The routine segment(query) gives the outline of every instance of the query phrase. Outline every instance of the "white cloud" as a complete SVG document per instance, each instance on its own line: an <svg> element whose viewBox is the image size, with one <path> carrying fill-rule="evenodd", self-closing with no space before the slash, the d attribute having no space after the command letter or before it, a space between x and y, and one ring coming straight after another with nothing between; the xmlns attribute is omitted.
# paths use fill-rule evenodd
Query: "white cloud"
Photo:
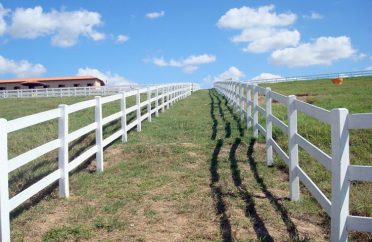
<svg viewBox="0 0 372 242"><path fill-rule="evenodd" d="M10 11L6 9L2 6L1 2L0 4L0 36L4 34L6 30L7 26L6 21L5 22L4 18L7 14Z"/></svg>
<svg viewBox="0 0 372 242"><path fill-rule="evenodd" d="M248 43L246 48L242 50L246 52L260 53L275 49L291 46L296 46L300 40L300 35L299 31L285 28L293 24L297 20L297 15L293 13L283 13L277 14L274 10L274 5L268 5L257 8L243 7L239 9L235 8L228 11L218 21L217 25L222 28L240 29L242 30L240 34L232 37L232 41L236 43Z"/></svg>
<svg viewBox="0 0 372 242"><path fill-rule="evenodd" d="M12 74L16 76L17 77L32 77L39 76L44 73L46 72L46 68L43 65L39 64L33 64L26 60L16 61L0 56L0 74Z"/></svg>
<svg viewBox="0 0 372 242"><path fill-rule="evenodd" d="M13 12L11 25L9 27L9 33L15 38L20 38L33 39L44 36L52 36L51 44L59 47L69 47L75 45L81 35L89 38L95 41L99 41L105 39L105 34L95 30L96 27L102 24L100 14L96 12L91 12L86 10L72 11L68 11L60 10L62 11L53 10L49 12L44 12L42 7L38 6L32 8L18 8Z"/></svg>
<svg viewBox="0 0 372 242"><path fill-rule="evenodd" d="M365 68L365 70L372 71L372 65L370 66Z"/></svg>
<svg viewBox="0 0 372 242"><path fill-rule="evenodd" d="M135 83L118 74L114 73L109 72L111 71L101 72L101 71L97 69L91 68L85 67L87 68L79 68L77 74L79 76L85 76L87 75L94 76L104 81L105 82L107 82L107 85L113 86L117 86L131 84L135 84Z"/></svg>
<svg viewBox="0 0 372 242"><path fill-rule="evenodd" d="M123 43L129 40L129 37L125 35L120 34L120 35L117 36L116 41L118 43Z"/></svg>
<svg viewBox="0 0 372 242"><path fill-rule="evenodd" d="M294 23L297 19L297 15L293 13L284 13L278 14L273 11L275 7L274 5L267 5L257 8L257 9L244 6L240 8L234 8L227 11L218 21L217 25L222 28L243 29L255 27L261 27L288 26Z"/></svg>
<svg viewBox="0 0 372 242"><path fill-rule="evenodd" d="M205 54L201 54L203 55L192 55L184 59L176 60L172 59L168 61L164 60L164 58L163 57L159 58L153 58L153 59L149 61L156 65L162 67L168 67L166 66L182 68L184 72L188 73L192 73L196 71L197 70L199 65L204 64L211 63L216 61L216 57L213 55Z"/></svg>
<svg viewBox="0 0 372 242"><path fill-rule="evenodd" d="M237 81L241 78L245 76L245 74L236 67L235 66L231 66L229 69L222 73L216 76L208 75L210 76L205 77L202 81L204 87L209 87L215 82L220 81L229 80L229 79Z"/></svg>
<svg viewBox="0 0 372 242"><path fill-rule="evenodd" d="M282 76L274 74L268 73L262 73L252 78L251 80L260 80L275 79L282 78Z"/></svg>
<svg viewBox="0 0 372 242"><path fill-rule="evenodd" d="M165 11L161 11L159 12L151 12L146 14L145 16L150 19L154 19L162 17L165 15Z"/></svg>
<svg viewBox="0 0 372 242"><path fill-rule="evenodd" d="M352 47L349 37L343 36L338 37L320 37L311 43L305 43L293 48L287 48L274 51L271 55L270 59L274 64L281 65L285 65L291 67L296 67L316 65L329 65L333 62L340 59L351 58L356 51Z"/></svg>
<svg viewBox="0 0 372 242"><path fill-rule="evenodd" d="M307 15L303 15L303 18L307 19L318 20L325 18L320 14L315 12L310 13L312 14Z"/></svg>
<svg viewBox="0 0 372 242"><path fill-rule="evenodd" d="M299 43L300 39L300 33L296 30L291 31L286 29L264 28L249 28L251 29L246 29L241 32L241 34L233 37L232 41L237 43L240 42L247 42L249 43L247 47L242 49L243 51L257 53L266 52L273 49L283 48L289 46L295 46Z"/></svg>

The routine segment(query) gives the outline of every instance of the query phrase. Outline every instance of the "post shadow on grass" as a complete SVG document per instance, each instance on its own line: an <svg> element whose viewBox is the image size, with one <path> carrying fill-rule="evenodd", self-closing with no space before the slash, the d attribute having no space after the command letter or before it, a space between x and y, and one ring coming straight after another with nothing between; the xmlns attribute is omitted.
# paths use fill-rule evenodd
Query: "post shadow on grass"
<svg viewBox="0 0 372 242"><path fill-rule="evenodd" d="M240 115L239 117L233 110L229 104L228 101L225 96L222 96L223 100L224 98L224 103L227 109L235 121L239 132L239 136L242 137L244 137L244 129L241 123Z"/></svg>
<svg viewBox="0 0 372 242"><path fill-rule="evenodd" d="M224 124L225 130L225 138L230 138L231 136L231 126L230 122L226 120L222 107L221 103L222 105L221 98L220 100L218 93L217 95L215 91L213 93L216 98L217 98L217 102L219 111L219 114L223 121L225 125Z"/></svg>
<svg viewBox="0 0 372 242"><path fill-rule="evenodd" d="M258 241L274 241L272 237L269 233L266 227L264 222L259 215L255 207L255 203L252 195L247 191L246 187L242 184L239 167L238 166L236 156L236 151L239 146L241 142L241 138L236 138L230 149L229 156L231 173L234 184L238 191L241 198L245 204L245 216L253 223L253 227L257 237Z"/></svg>
<svg viewBox="0 0 372 242"><path fill-rule="evenodd" d="M226 213L226 206L224 201L221 186L217 183L219 182L218 165L218 156L222 146L223 146L223 139L218 139L218 140L212 154L210 169L211 181L210 186L213 198L216 214L220 219L220 230L222 241L228 242L233 240L232 235L231 229L231 225L228 217Z"/></svg>
<svg viewBox="0 0 372 242"><path fill-rule="evenodd" d="M253 157L254 149L254 145L256 141L253 137L250 141L247 152L248 162L255 179L261 190L265 195L265 196L270 202L273 207L279 214L286 227L286 229L291 239L295 241L310 241L307 238L300 240L298 231L295 225L289 216L286 209L279 201L284 200L279 198L278 198L269 191L266 184L265 184L264 180L260 175L257 168L257 164ZM283 198L287 200L289 198Z"/></svg>
<svg viewBox="0 0 372 242"><path fill-rule="evenodd" d="M210 115L213 123L212 128L212 130L211 139L214 140L216 139L217 131L218 122L215 115L214 110L214 99L211 93L212 93L211 88L209 91L209 96L211 100L210 105Z"/></svg>

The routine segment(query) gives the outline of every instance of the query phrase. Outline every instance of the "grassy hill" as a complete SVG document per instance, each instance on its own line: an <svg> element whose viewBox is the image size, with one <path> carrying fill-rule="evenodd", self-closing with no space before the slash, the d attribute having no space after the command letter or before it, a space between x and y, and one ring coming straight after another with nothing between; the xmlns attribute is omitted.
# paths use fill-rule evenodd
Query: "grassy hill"
<svg viewBox="0 0 372 242"><path fill-rule="evenodd" d="M264 143L262 137L255 141L251 140L251 130L246 130L244 124L227 104L225 99L213 91L199 91L148 123L144 123L142 133L130 132L128 144L116 142L105 151L105 173L99 174L94 173L94 162L90 161L71 176L71 198L59 199L53 189L34 199L24 206L12 213L12 238L16 241L74 241L78 240L101 241L212 241L227 240L323 241L329 238L329 218L303 186L300 202L288 201L288 175L285 165L277 158L274 167L266 167L265 162ZM372 89L372 80L367 78L357 78L335 87L327 80L322 81L269 84L273 90L285 94L301 94L299 98L328 109L335 107L347 107L352 112L372 112L372 101L367 92ZM49 99L0 100L0 117L11 119L56 107L60 103L73 103L86 98L47 98ZM56 122L49 123L12 134L9 139L11 157L52 139L57 134L53 132ZM48 154L17 173L11 175L11 187L12 195L56 167L56 154ZM329 126L299 114L299 129L301 134L329 153ZM372 134L368 129L351 133L351 163L372 165L371 150ZM351 192L351 209L353 214L372 216L371 195L371 185L366 183L355 183ZM330 191L329 175L320 164L301 152L299 163L329 197ZM71 132L93 121L93 109L78 113L71 119ZM70 147L72 156L82 152L94 140L91 134ZM104 117L119 110L119 103L104 106ZM275 104L272 110L285 121L286 114L283 106ZM286 136L274 128L275 137L282 146L286 147ZM352 237L355 241L372 239L371 235L353 233ZM114 123L106 127L106 133L119 127Z"/></svg>

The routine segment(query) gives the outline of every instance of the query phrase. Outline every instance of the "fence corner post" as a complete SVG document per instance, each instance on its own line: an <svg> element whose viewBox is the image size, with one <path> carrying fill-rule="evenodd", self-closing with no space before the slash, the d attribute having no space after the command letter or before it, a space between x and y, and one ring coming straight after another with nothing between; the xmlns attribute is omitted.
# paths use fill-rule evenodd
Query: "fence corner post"
<svg viewBox="0 0 372 242"><path fill-rule="evenodd" d="M95 122L97 123L96 134L96 143L97 149L96 158L96 162L97 172L103 172L104 168L103 159L103 139L102 110L102 103L101 96L96 96L95 98L96 102L95 111Z"/></svg>
<svg viewBox="0 0 372 242"><path fill-rule="evenodd" d="M136 115L137 121L137 132L141 132L141 115L140 98L140 89L137 89L136 100L137 111Z"/></svg>
<svg viewBox="0 0 372 242"><path fill-rule="evenodd" d="M9 197L8 162L8 149L7 120L3 119L0 119L0 178L0 241L5 242L10 242L10 225Z"/></svg>
<svg viewBox="0 0 372 242"><path fill-rule="evenodd" d="M336 109L332 109L331 114L332 121L331 130L332 156L332 177L331 220L331 241L347 241L348 236L347 225L347 218L349 214L349 197L350 183L348 179L348 169L350 161L349 158L349 132L347 124L348 122L348 110L343 108L338 108Z"/></svg>
<svg viewBox="0 0 372 242"><path fill-rule="evenodd" d="M268 86L265 91L265 107L266 131L266 152L267 164L268 166L272 166L273 164L273 152L271 140L272 140L272 122L271 118L272 112L272 105L271 90Z"/></svg>
<svg viewBox="0 0 372 242"><path fill-rule="evenodd" d="M258 108L257 110L258 102L258 92L257 87L254 83L253 88L253 137L256 138L258 137Z"/></svg>
<svg viewBox="0 0 372 242"><path fill-rule="evenodd" d="M69 166L68 168L69 160L69 144L68 140L69 128L69 120L68 105L62 104L59 105L60 113L60 117L58 121L58 138L60 139L61 145L58 152L58 166L61 173L61 176L59 180L59 196L63 198L69 198Z"/></svg>
<svg viewBox="0 0 372 242"><path fill-rule="evenodd" d="M299 179L298 172L297 167L298 169L298 145L296 140L297 128L297 110L295 105L296 95L290 95L287 99L288 132L288 141L289 163L289 176L290 198L293 202L299 200L300 194Z"/></svg>
<svg viewBox="0 0 372 242"><path fill-rule="evenodd" d="M123 143L127 142L128 138L127 137L127 125L126 108L126 94L124 90L122 93L121 103L120 101L121 106L121 110L122 114L121 119L121 127L123 131L122 140Z"/></svg>

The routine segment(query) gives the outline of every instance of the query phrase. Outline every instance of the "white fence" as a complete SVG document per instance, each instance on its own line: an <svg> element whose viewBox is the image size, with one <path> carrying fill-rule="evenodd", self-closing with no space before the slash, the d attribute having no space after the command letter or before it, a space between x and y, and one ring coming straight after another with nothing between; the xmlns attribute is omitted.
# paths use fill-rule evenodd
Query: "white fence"
<svg viewBox="0 0 372 242"><path fill-rule="evenodd" d="M155 86L130 91L106 97L102 97L98 96L94 99L70 105L61 104L59 108L8 121L4 119L0 119L0 231L0 242L5 242L10 241L10 220L9 216L10 212L35 195L44 189L59 180L59 193L60 197L69 197L69 173L75 169L90 157L96 155L96 161L97 171L101 173L104 169L103 155L103 148L117 139L121 137L123 142L127 142L127 132L137 126L137 131L141 131L141 123L146 119L151 122L152 115L158 116L160 111L164 112L165 109L170 107L173 103L192 94L192 83L179 83L167 85ZM58 119L58 138L35 148L13 158L8 161L8 134L28 127L54 119ZM43 155L57 149L59 150L58 157L58 169L51 173L21 192L9 199L9 173L21 167ZM73 132L69 133L69 114L92 107L95 107L95 121L88 125ZM90 148L73 160L69 161L69 143L95 130L95 145ZM102 104L120 100L121 110L109 116L102 118ZM104 139L102 126L116 120L121 120L121 129ZM136 102L135 106L127 107L126 102L126 97L135 96ZM136 119L127 125L127 115L133 112L136 112ZM147 94L147 99L141 102L140 94ZM141 116L141 108L146 107L147 112Z"/></svg>
<svg viewBox="0 0 372 242"><path fill-rule="evenodd" d="M273 165L273 149L289 167L289 187L291 200L296 201L300 196L299 180L303 183L331 218L331 241L347 241L349 231L372 232L372 217L353 216L349 214L349 193L351 181L372 181L372 166L350 165L349 156L349 129L372 129L372 113L354 114L349 114L347 109L341 108L328 110L297 100L295 95L285 96L269 89L241 82L230 81L216 82L214 86L219 93L223 95L240 111L242 120L246 116L247 127L253 127L253 135L256 139L259 132L266 137L266 155L267 165ZM297 115L298 111L330 125L331 131L332 155L327 154L303 137L297 131ZM323 165L325 169L332 173L332 196L330 200L310 178L299 165L298 156L298 145ZM288 135L288 153L287 155L272 137L272 125L275 125ZM272 104L273 100L285 105L287 109L288 125L272 114ZM259 124L258 117L259 112L265 116L265 127ZM265 99L265 108L259 106L258 95L263 95Z"/></svg>
<svg viewBox="0 0 372 242"><path fill-rule="evenodd" d="M128 85L122 86L113 86L91 87L77 87L55 88L28 89L8 90L0 90L0 99L5 98L29 98L52 97L62 97L85 96L103 96L112 95L132 90L139 88L144 88L150 86ZM199 89L199 85L191 82L192 90L195 91Z"/></svg>

